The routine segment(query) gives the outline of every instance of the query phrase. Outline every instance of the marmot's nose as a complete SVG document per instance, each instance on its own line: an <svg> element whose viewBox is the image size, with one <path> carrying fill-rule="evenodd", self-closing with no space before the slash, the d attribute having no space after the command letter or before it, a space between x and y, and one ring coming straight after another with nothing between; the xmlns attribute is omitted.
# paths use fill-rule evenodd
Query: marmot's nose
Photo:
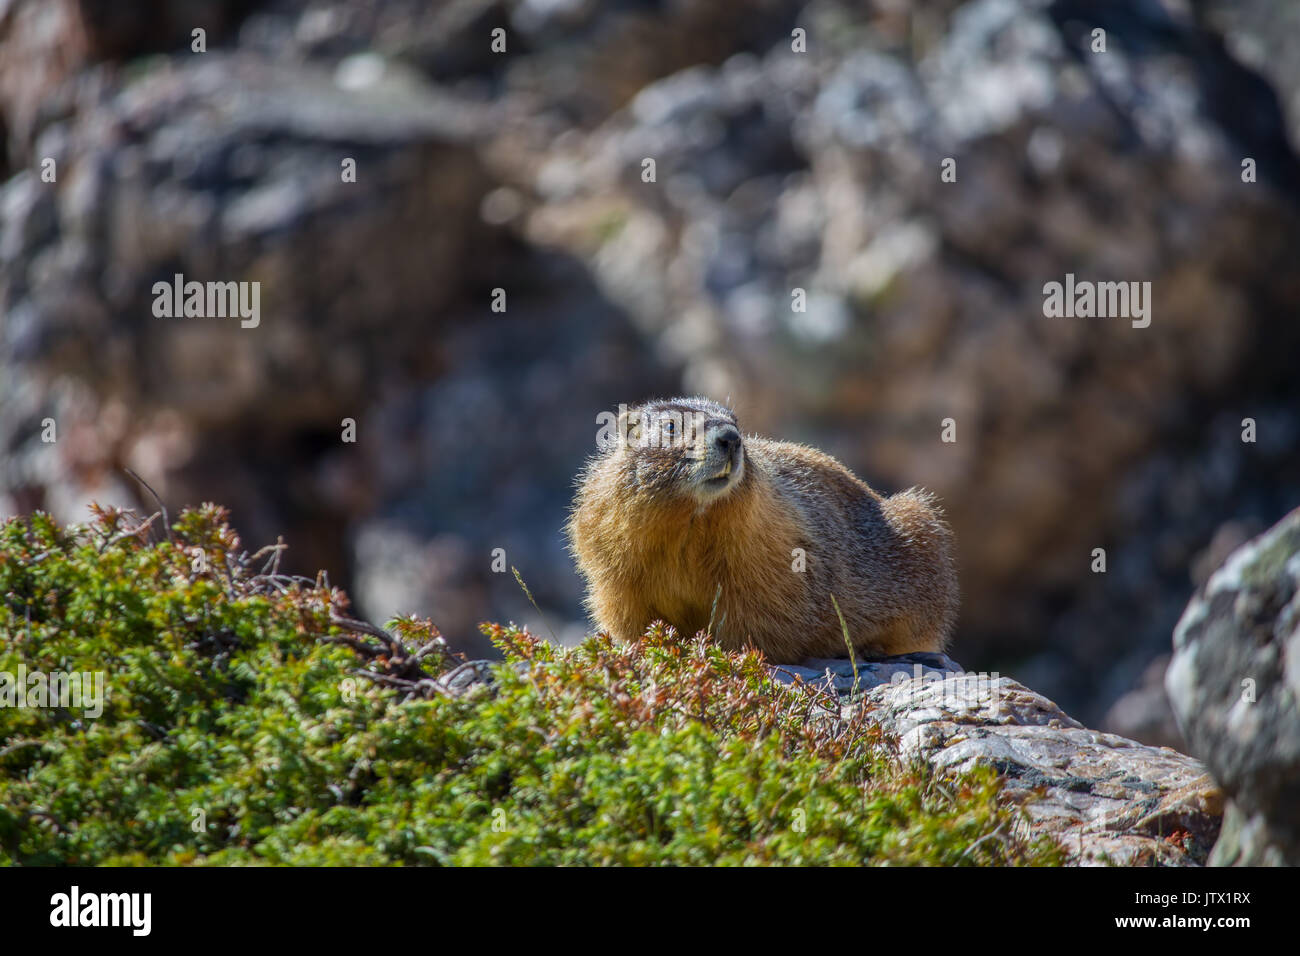
<svg viewBox="0 0 1300 956"><path fill-rule="evenodd" d="M716 429L714 436L714 443L720 450L729 456L741 444L741 435L736 427L728 424Z"/></svg>

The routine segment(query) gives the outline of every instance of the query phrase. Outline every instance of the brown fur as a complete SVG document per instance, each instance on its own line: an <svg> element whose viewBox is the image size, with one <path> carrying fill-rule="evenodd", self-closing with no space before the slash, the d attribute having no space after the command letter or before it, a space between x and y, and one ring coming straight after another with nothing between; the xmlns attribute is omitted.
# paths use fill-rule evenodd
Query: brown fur
<svg viewBox="0 0 1300 956"><path fill-rule="evenodd" d="M588 584L588 608L598 628L621 640L635 638L654 620L663 620L687 636L707 628L720 584L712 637L726 648L758 647L772 663L793 663L808 657L844 657L847 646L830 596L837 600L856 651L868 657L943 650L956 619L958 595L951 534L933 497L917 488L883 498L835 459L807 446L744 436L737 452L713 438L737 423L731 410L703 399L678 399L641 406L645 423L670 410L703 415L710 430L679 447L643 447L636 441L619 443L590 461L582 475L567 531L578 568ZM725 485L723 492L700 491L703 476L722 470L738 455L744 463L713 482ZM796 547L806 552L806 570L794 571Z"/></svg>

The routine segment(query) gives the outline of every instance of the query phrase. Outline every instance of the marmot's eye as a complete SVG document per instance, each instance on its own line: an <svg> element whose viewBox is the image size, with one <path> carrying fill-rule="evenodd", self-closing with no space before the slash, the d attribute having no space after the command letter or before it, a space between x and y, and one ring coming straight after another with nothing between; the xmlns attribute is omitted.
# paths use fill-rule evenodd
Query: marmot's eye
<svg viewBox="0 0 1300 956"><path fill-rule="evenodd" d="M670 419L664 421L661 426L666 434L671 435L675 434L675 422Z"/></svg>

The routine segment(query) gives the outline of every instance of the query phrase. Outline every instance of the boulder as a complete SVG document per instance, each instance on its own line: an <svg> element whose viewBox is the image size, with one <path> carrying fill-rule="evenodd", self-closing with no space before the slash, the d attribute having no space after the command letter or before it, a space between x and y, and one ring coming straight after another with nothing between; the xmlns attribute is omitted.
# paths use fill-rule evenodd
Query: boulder
<svg viewBox="0 0 1300 956"><path fill-rule="evenodd" d="M1268 531L1235 551L1190 602L1174 633L1174 655L1166 676L1166 688L1189 749L1203 760L1229 799L1223 832L1209 862L1218 865L1300 865L1300 651L1300 510L1296 510Z"/></svg>
<svg viewBox="0 0 1300 956"><path fill-rule="evenodd" d="M774 676L785 681L802 680L839 694L841 719L860 708L899 742L901 755L918 757L943 770L962 771L978 765L992 766L1004 779L1006 797L1025 806L1025 825L1033 835L1049 835L1063 846L1069 863L1080 865L1201 865L1218 835L1222 811L1221 794L1201 763L1170 748L1158 748L1084 727L1045 697L1002 675L966 673L946 655L914 654L877 661L809 660L798 666L773 668Z"/></svg>

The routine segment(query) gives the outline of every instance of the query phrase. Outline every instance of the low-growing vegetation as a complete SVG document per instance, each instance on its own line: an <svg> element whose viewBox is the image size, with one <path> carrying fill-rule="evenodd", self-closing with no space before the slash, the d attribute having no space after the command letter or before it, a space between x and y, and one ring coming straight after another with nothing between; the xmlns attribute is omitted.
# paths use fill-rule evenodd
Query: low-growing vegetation
<svg viewBox="0 0 1300 956"><path fill-rule="evenodd" d="M1055 846L1026 842L991 770L947 778L901 759L862 715L841 720L836 702L811 688L774 683L756 655L726 654L706 642L654 628L632 645L597 636L564 650L511 626L484 625L505 658L488 669L460 662L428 621L401 618L384 631L346 618L347 597L327 584L280 574L278 546L248 555L219 507L207 506L183 513L175 523L104 509L86 526L63 529L42 513L0 525L0 674L103 673L107 693L98 717L71 702L0 707L0 861L26 865L97 864L1041 864L1061 861Z"/></svg>

